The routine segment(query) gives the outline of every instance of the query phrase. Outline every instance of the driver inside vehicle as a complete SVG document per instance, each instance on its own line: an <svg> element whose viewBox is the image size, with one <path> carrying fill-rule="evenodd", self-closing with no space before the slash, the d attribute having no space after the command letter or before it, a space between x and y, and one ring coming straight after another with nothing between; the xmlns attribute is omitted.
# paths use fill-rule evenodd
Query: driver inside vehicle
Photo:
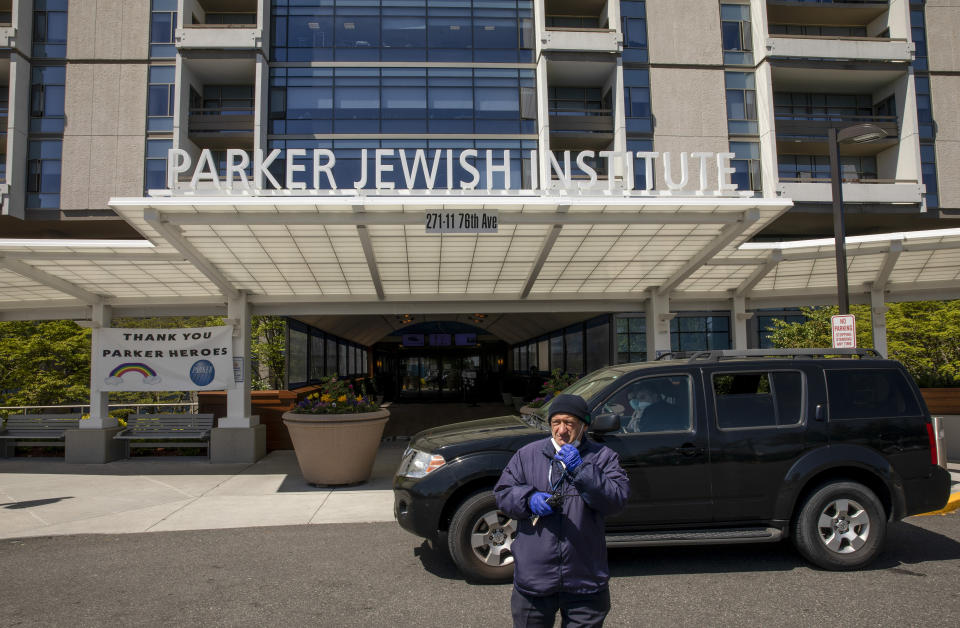
<svg viewBox="0 0 960 628"><path fill-rule="evenodd" d="M622 433L635 433L683 430L689 428L689 416L685 408L689 408L687 387L663 378L640 380L620 391L608 406L621 414ZM668 396L661 393L661 384L666 384L671 389L675 389Z"/></svg>

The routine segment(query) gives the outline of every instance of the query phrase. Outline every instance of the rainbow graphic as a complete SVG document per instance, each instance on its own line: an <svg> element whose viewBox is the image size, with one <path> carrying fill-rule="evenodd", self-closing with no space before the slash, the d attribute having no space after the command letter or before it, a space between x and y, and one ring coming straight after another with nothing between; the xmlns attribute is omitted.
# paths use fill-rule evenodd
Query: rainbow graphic
<svg viewBox="0 0 960 628"><path fill-rule="evenodd" d="M139 373L143 378L144 383L151 384L159 383L161 379L155 370L147 364L141 363L122 363L115 367L109 374L104 383L110 385L119 385L122 381L122 377L128 373Z"/></svg>

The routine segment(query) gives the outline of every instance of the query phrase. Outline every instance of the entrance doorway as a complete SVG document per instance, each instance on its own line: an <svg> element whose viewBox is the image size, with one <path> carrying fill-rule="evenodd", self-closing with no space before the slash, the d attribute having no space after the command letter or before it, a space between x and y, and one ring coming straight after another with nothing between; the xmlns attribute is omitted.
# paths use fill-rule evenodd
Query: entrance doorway
<svg viewBox="0 0 960 628"><path fill-rule="evenodd" d="M431 351L417 354L408 353L398 357L397 373L399 380L397 384L400 400L469 400L476 395L478 383L485 374L482 368L481 355L479 351L471 351L451 353Z"/></svg>

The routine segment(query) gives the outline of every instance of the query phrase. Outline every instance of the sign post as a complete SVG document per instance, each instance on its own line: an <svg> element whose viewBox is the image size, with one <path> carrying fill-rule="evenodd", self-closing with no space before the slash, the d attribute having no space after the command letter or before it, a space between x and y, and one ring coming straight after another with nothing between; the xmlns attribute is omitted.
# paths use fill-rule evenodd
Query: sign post
<svg viewBox="0 0 960 628"><path fill-rule="evenodd" d="M843 314L831 316L832 338L832 348L856 348L856 328L855 317L851 314Z"/></svg>

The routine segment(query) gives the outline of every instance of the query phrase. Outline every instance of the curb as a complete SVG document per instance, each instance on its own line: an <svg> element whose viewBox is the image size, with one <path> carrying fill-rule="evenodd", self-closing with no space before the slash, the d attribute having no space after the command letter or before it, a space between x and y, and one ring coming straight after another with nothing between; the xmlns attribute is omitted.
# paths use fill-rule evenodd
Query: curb
<svg viewBox="0 0 960 628"><path fill-rule="evenodd" d="M939 510L921 514L917 516L941 515L945 515L960 509L960 493L952 493L945 507Z"/></svg>

